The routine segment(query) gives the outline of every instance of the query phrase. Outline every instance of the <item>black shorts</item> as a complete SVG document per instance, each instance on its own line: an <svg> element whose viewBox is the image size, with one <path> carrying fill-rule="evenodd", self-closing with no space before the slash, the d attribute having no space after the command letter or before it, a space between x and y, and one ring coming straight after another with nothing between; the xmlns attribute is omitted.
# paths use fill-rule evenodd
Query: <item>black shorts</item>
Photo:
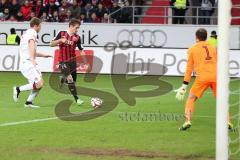
<svg viewBox="0 0 240 160"><path fill-rule="evenodd" d="M60 69L62 74L66 77L70 75L72 76L74 82L76 82L77 77L76 66L76 62L61 62L59 63L59 67Z"/></svg>

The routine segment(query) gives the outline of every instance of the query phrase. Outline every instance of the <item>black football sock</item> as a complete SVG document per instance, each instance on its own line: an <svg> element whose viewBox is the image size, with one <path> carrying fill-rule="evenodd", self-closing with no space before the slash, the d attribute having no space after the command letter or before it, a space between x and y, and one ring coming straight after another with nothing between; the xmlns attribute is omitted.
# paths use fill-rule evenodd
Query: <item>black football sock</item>
<svg viewBox="0 0 240 160"><path fill-rule="evenodd" d="M78 99L77 92L76 88L75 83L68 83L68 87L76 102Z"/></svg>
<svg viewBox="0 0 240 160"><path fill-rule="evenodd" d="M17 95L18 98L20 93L21 92L19 88L20 87L16 87Z"/></svg>
<svg viewBox="0 0 240 160"><path fill-rule="evenodd" d="M32 104L34 104L32 102L28 101L27 100L25 104L27 105Z"/></svg>
<svg viewBox="0 0 240 160"><path fill-rule="evenodd" d="M78 96L74 96L75 101L77 102L78 98L79 100Z"/></svg>

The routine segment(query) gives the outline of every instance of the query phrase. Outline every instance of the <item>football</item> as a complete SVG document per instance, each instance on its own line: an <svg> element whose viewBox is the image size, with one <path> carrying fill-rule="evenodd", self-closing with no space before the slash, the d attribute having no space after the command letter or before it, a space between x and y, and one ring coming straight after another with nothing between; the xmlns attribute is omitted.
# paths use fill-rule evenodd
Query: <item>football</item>
<svg viewBox="0 0 240 160"><path fill-rule="evenodd" d="M91 97L91 103L92 107L96 108L95 109L101 106L103 102L103 100L97 97L93 97L92 99Z"/></svg>

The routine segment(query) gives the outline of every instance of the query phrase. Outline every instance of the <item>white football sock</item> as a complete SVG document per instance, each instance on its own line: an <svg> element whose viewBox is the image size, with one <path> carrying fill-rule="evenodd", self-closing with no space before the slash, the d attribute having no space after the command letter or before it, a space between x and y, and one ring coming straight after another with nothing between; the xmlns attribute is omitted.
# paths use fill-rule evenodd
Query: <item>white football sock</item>
<svg viewBox="0 0 240 160"><path fill-rule="evenodd" d="M34 89L33 88L33 84L25 84L27 85L20 86L19 89L21 91L26 91Z"/></svg>
<svg viewBox="0 0 240 160"><path fill-rule="evenodd" d="M27 100L27 102L32 102L38 94L39 92L39 90L32 90Z"/></svg>

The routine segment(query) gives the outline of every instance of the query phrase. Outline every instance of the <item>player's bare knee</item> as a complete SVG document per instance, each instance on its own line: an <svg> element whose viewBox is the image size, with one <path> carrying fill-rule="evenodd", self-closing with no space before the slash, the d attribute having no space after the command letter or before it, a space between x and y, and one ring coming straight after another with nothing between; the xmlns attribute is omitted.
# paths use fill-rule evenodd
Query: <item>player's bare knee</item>
<svg viewBox="0 0 240 160"><path fill-rule="evenodd" d="M41 89L43 87L44 81L42 80L40 81L34 84L36 84L36 89Z"/></svg>
<svg viewBox="0 0 240 160"><path fill-rule="evenodd" d="M67 78L67 82L69 83L73 83L73 79L71 75L70 74Z"/></svg>
<svg viewBox="0 0 240 160"><path fill-rule="evenodd" d="M43 84L40 82L36 84L36 89L38 89L42 88Z"/></svg>

